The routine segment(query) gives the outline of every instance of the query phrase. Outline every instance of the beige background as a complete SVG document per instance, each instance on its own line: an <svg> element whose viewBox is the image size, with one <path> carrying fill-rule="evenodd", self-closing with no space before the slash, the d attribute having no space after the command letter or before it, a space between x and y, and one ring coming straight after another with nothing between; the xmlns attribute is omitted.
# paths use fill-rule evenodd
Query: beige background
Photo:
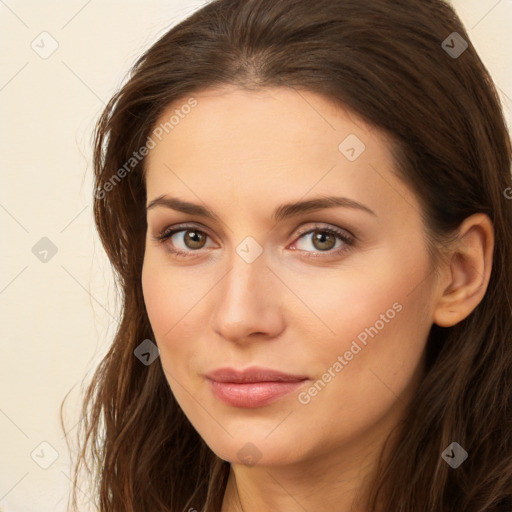
<svg viewBox="0 0 512 512"><path fill-rule="evenodd" d="M91 205L91 130L103 106L123 80L132 62L164 31L205 2L178 0L125 1L74 0L65 2L0 0L0 166L3 184L0 193L0 224L3 236L0 281L1 330L0 377L0 509L4 512L64 512L69 486L69 457L58 417L59 406L66 392L71 390L68 412L70 433L78 418L76 410L82 378L93 369L105 351L114 331L117 310L109 267L94 230ZM471 39L498 85L510 126L512 119L512 0L462 0L453 2L470 33ZM43 236L50 240L58 252L45 254ZM43 244L34 255L32 249L38 242ZM55 52L47 55L57 45Z"/></svg>

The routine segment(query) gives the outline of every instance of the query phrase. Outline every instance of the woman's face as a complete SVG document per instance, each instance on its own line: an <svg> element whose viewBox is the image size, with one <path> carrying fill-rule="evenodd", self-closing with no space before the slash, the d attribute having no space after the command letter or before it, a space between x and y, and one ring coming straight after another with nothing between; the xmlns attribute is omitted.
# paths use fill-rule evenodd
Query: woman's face
<svg viewBox="0 0 512 512"><path fill-rule="evenodd" d="M199 434L219 457L232 462L261 465L285 465L348 450L379 441L398 420L422 374L425 344L434 317L433 280L418 200L393 173L394 163L382 134L315 93L279 88L251 92L227 87L198 94L168 108L152 135L146 170L148 228L142 279L145 300L165 376L177 401ZM251 383L237 381L229 372L219 372L216 384L206 374L222 368L241 372L256 367L291 375L285 383L270 373L255 371ZM157 242L161 233L171 236Z"/></svg>

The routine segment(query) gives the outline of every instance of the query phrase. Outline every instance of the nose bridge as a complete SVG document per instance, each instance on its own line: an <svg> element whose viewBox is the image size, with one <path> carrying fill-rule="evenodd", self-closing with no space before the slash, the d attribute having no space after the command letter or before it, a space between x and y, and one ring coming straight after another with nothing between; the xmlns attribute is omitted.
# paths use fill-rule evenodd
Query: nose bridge
<svg viewBox="0 0 512 512"><path fill-rule="evenodd" d="M280 315L279 301L275 286L273 274L267 267L267 260L263 251L253 260L255 246L251 246L251 241L244 241L234 250L230 260L230 269L225 277L219 285L216 297L216 303L212 317L212 328L224 337L233 341L245 338L253 333L275 334L282 326Z"/></svg>
<svg viewBox="0 0 512 512"><path fill-rule="evenodd" d="M232 300L241 304L245 301L255 301L252 307L257 307L258 302L261 306L261 301L254 300L259 297L262 290L266 285L270 271L267 267L268 259L268 254L258 240L249 234L249 230L246 224L234 221L231 225L233 240L242 240L231 245L228 258L230 270L224 281L221 302L225 298L228 303ZM240 217L248 216L252 213L239 208ZM243 202L243 197L241 193L237 198Z"/></svg>
<svg viewBox="0 0 512 512"><path fill-rule="evenodd" d="M269 271L263 254L253 261L247 261L235 251L230 260L230 270L221 288L221 293L219 299L219 304L224 308L224 312L228 312L234 319L236 315L240 315L241 319L252 311L256 313L265 307L264 299L265 295L264 290L267 285Z"/></svg>

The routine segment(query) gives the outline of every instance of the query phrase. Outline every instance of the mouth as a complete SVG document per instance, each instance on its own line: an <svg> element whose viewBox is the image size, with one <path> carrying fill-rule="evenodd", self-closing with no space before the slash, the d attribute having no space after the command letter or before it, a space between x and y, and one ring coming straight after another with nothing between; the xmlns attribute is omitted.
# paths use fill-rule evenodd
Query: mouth
<svg viewBox="0 0 512 512"><path fill-rule="evenodd" d="M309 380L309 376L288 374L275 370L256 367L252 367L242 371L229 368L221 368L205 375L215 396L220 400L234 407L249 408L260 407L274 402L303 386L305 382Z"/></svg>

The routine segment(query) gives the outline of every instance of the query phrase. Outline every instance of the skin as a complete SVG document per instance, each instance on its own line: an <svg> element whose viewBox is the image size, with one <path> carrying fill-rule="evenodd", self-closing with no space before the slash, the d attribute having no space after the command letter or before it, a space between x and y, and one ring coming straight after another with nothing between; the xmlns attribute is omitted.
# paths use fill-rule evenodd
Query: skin
<svg viewBox="0 0 512 512"><path fill-rule="evenodd" d="M180 406L209 447L232 466L221 512L304 511L364 511L364 500L383 442L401 418L422 376L427 335L433 323L448 327L468 316L484 296L492 265L493 229L489 218L480 213L470 217L460 226L460 242L451 249L437 274L432 271L417 197L396 175L387 139L381 132L315 93L278 88L250 91L225 86L194 95L198 103L151 151L146 160L147 204L163 194L207 206L221 219L217 221L155 205L147 211L148 228L142 282L147 310L167 380ZM226 366L242 369L255 365L310 377L299 391L306 391L330 369L332 379L305 405L294 392L271 404L251 409L234 407L221 402L212 393L203 373ZM305 213L274 223L269 216L272 210L283 203L326 195L344 196L368 206L376 215L354 208L338 207ZM402 306L349 362L338 372L331 369L360 333L376 323L395 304ZM316 245L312 234L298 234L316 227L345 230L355 236L355 244L337 255L335 251L345 243L335 238ZM164 242L154 240L163 230L186 222L204 233L197 244L187 245L183 230ZM337 147L350 134L355 134L367 148L352 162ZM250 235L264 252L249 264L235 250ZM238 456L253 449L256 462L249 466ZM187 100L171 105L161 118L162 123ZM194 254L190 257L178 257L169 251L173 247Z"/></svg>

